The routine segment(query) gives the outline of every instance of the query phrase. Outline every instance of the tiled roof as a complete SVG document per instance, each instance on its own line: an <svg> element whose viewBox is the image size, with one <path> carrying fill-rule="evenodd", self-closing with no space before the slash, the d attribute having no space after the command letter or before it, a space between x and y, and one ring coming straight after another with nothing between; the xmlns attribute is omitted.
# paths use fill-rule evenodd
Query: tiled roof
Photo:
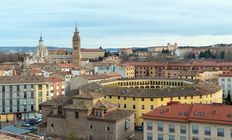
<svg viewBox="0 0 232 140"><path fill-rule="evenodd" d="M134 114L134 111L130 110L122 110L117 109L110 111L105 114L104 117L97 117L92 114L89 115L88 119L91 120L107 121L115 121L123 119L130 116L130 115Z"/></svg>
<svg viewBox="0 0 232 140"><path fill-rule="evenodd" d="M232 72L227 72L225 73L217 75L220 77L232 77Z"/></svg>
<svg viewBox="0 0 232 140"><path fill-rule="evenodd" d="M59 97L52 99L45 102L40 105L49 106L65 106L71 104L72 104L72 98L70 97Z"/></svg>
<svg viewBox="0 0 232 140"><path fill-rule="evenodd" d="M52 83L60 82L64 82L64 80L60 78L56 77L48 77L47 80Z"/></svg>
<svg viewBox="0 0 232 140"><path fill-rule="evenodd" d="M77 101L79 102L68 105L62 108L69 109L78 110L82 110L87 111L92 109L93 107L93 105L89 102L81 101Z"/></svg>
<svg viewBox="0 0 232 140"><path fill-rule="evenodd" d="M82 75L80 76L88 80L93 80L104 79L116 77L120 77L121 75L117 73L113 72L111 73L105 74L101 74L87 75Z"/></svg>
<svg viewBox="0 0 232 140"><path fill-rule="evenodd" d="M99 93L89 92L87 92L85 93L73 96L74 98L83 99L96 99L104 97L104 95Z"/></svg>
<svg viewBox="0 0 232 140"><path fill-rule="evenodd" d="M220 86L212 83L207 82L193 83L193 85L181 87L165 88L134 88L120 87L116 87L106 86L108 85L103 82L101 83L94 83L96 82L88 84L80 87L80 91L84 93L92 93L90 92L98 93L106 95L118 96L137 97L142 97L149 98L154 97L152 98L168 97L187 96L194 96L198 95L199 96L201 95L212 94L220 90L221 90ZM109 82L117 81L117 80L113 80ZM100 85L102 84L105 84L105 86ZM118 80L120 83L120 81L122 79ZM127 79L125 80L130 80L128 79Z"/></svg>
<svg viewBox="0 0 232 140"><path fill-rule="evenodd" d="M0 77L0 84L9 84L24 83L42 83L47 82L46 78L45 78L42 76L37 76L34 75L30 76L6 76Z"/></svg>
<svg viewBox="0 0 232 140"><path fill-rule="evenodd" d="M81 52L104 52L105 50L104 49L90 48L86 49L88 48L81 48Z"/></svg>
<svg viewBox="0 0 232 140"><path fill-rule="evenodd" d="M152 120L168 121L185 122L197 122L206 123L223 124L232 125L232 106L221 104L186 104L174 103L170 103L166 106L162 106L150 112L145 114L142 118Z"/></svg>
<svg viewBox="0 0 232 140"><path fill-rule="evenodd" d="M63 68L79 68L77 66L71 63L65 63L63 64L56 64L59 66Z"/></svg>
<svg viewBox="0 0 232 140"><path fill-rule="evenodd" d="M114 104L108 101L103 99L104 100L99 100L94 104L93 108L96 109L106 109L113 108L116 106Z"/></svg>

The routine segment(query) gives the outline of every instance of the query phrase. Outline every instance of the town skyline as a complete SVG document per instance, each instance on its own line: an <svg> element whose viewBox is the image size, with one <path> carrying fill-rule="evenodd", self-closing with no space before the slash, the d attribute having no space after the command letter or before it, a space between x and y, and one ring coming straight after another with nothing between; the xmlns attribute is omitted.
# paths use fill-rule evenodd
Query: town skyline
<svg viewBox="0 0 232 140"><path fill-rule="evenodd" d="M96 48L100 46L104 48L115 48L139 46L143 47L159 45L165 45L170 42L172 44L176 42L181 46L190 45L198 46L203 45L209 45L223 43L232 43L232 31L230 27L232 21L230 17L232 2L223 3L219 0L211 1L207 0L203 2L200 1L188 2L182 0L164 1L159 0L155 1L147 0L142 2L124 1L111 2L104 0L96 2L69 1L67 2L57 1L54 7L54 1L34 1L24 0L20 2L13 0L15 4L13 5L6 1L1 3L1 10L0 17L4 20L0 23L1 39L0 46L36 46L41 31L43 34L45 43L49 46L56 46L60 47L71 48L71 40L76 22L81 36L81 43L84 48Z"/></svg>

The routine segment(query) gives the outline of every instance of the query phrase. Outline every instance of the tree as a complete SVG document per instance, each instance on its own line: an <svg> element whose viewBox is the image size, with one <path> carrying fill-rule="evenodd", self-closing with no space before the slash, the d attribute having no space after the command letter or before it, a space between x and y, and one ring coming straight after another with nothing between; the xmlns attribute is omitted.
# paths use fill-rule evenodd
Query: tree
<svg viewBox="0 0 232 140"><path fill-rule="evenodd" d="M99 48L100 49L102 49L101 45Z"/></svg>
<svg viewBox="0 0 232 140"><path fill-rule="evenodd" d="M226 52L222 51L220 53L220 59L224 59L225 55L225 53Z"/></svg>
<svg viewBox="0 0 232 140"><path fill-rule="evenodd" d="M232 95L228 94L226 100L228 103L231 103L231 96Z"/></svg>

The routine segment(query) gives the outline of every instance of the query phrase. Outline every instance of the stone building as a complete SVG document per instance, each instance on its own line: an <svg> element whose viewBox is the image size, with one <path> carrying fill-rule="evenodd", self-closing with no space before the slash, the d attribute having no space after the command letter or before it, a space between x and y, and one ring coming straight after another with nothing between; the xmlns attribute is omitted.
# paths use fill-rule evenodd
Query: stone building
<svg viewBox="0 0 232 140"><path fill-rule="evenodd" d="M75 139L104 140L108 139L113 140L123 140L129 138L134 135L134 111L116 109L115 105L110 102L105 100L103 95L92 92L83 94L76 95L71 97L59 98L54 99L42 104L43 123L47 123L47 136L49 136L56 140L59 140L71 138Z"/></svg>

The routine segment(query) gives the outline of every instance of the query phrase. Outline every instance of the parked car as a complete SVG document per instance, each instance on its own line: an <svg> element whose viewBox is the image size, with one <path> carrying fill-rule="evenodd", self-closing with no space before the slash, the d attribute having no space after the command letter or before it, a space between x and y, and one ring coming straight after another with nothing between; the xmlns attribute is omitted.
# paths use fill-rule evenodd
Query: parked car
<svg viewBox="0 0 232 140"><path fill-rule="evenodd" d="M21 125L23 127L30 127L32 125L26 122L22 122Z"/></svg>

